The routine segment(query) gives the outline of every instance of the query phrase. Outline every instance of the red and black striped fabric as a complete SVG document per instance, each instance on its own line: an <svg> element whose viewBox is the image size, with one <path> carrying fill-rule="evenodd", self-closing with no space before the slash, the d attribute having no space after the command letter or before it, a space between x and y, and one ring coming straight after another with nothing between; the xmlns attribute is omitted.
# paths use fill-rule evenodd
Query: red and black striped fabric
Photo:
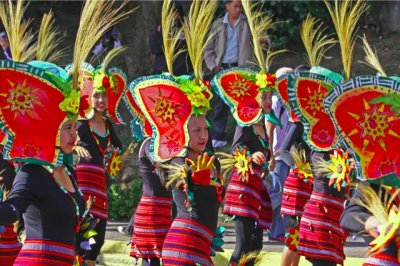
<svg viewBox="0 0 400 266"><path fill-rule="evenodd" d="M400 264L400 263L398 260L398 258L392 255L384 253L379 253L375 255L367 258L365 262L364 261L363 266L399 266Z"/></svg>
<svg viewBox="0 0 400 266"><path fill-rule="evenodd" d="M4 226L4 232L0 232L0 265L5 266L12 266L21 248L21 244L19 242L16 234L13 229L14 225L6 225L8 226Z"/></svg>
<svg viewBox="0 0 400 266"><path fill-rule="evenodd" d="M309 199L313 190L313 186L311 182L306 182L295 173L291 171L288 176L286 180L284 185L282 197L281 214L285 215L294 216L300 216L303 214L305 205Z"/></svg>
<svg viewBox="0 0 400 266"><path fill-rule="evenodd" d="M151 196L142 196L135 213L133 234L131 246L130 256L138 258L160 258L164 240L172 223L172 217L171 213L172 209L172 198L167 198Z"/></svg>
<svg viewBox="0 0 400 266"><path fill-rule="evenodd" d="M96 217L104 220L108 220L108 205L106 189L106 177L104 168L100 165L82 163L78 163L76 170L77 178L78 185L84 195L84 199L87 200L91 197L92 203L89 213Z"/></svg>
<svg viewBox="0 0 400 266"><path fill-rule="evenodd" d="M236 169L232 174L226 193L223 213L227 215L234 216L232 215L252 218L258 222L260 228L266 229L270 229L272 221L272 210L271 201L266 187L261 178L262 172L260 167L253 166L253 174L250 174L248 182L242 180Z"/></svg>
<svg viewBox="0 0 400 266"><path fill-rule="evenodd" d="M344 199L341 197L336 197L330 194L316 192L314 187L314 190L309 200L305 205L305 209L300 222L300 228L298 250L298 254L304 256L308 259L320 259L333 261L342 265L345 258L345 255L343 249L347 235L340 225L339 221L344 208Z"/></svg>
<svg viewBox="0 0 400 266"><path fill-rule="evenodd" d="M56 242L47 240L31 239L27 239L24 244L16 260L15 261L14 266L41 266L45 265L64 266L72 266L74 262L75 258L75 250L74 246Z"/></svg>
<svg viewBox="0 0 400 266"><path fill-rule="evenodd" d="M162 260L163 266L186 266L193 265L212 266L213 263L210 257L211 253L211 242L214 236L214 232L211 232L208 228L203 226L195 221L183 218L176 218L173 222L164 242L162 252Z"/></svg>

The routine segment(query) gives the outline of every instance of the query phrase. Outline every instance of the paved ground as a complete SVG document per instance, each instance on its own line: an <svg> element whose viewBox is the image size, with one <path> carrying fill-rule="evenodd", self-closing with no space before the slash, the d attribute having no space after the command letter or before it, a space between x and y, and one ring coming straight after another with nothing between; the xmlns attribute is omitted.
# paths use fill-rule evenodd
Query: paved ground
<svg viewBox="0 0 400 266"><path fill-rule="evenodd" d="M348 237L347 242L345 248L345 253L347 257L357 257L361 258L366 256L367 247L361 236L354 240L352 237ZM121 234L117 231L117 227L121 225L126 225L126 223L116 222L109 222L107 228L106 239L111 240L125 241L127 244L130 240L130 237ZM234 228L230 225L224 225L226 228L226 232L224 238L225 243L223 248L228 249L233 249L235 243ZM280 252L283 250L284 244L280 242L274 241L268 241L268 237L265 235L264 240L265 238L263 249L265 251L276 252Z"/></svg>

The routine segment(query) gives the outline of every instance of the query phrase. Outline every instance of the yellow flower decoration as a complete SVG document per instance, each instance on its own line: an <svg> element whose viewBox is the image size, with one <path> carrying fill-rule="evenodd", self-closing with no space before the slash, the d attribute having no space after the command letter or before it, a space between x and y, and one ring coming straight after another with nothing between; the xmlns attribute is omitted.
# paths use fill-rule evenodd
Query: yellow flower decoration
<svg viewBox="0 0 400 266"><path fill-rule="evenodd" d="M369 244L371 247L370 251L371 253L380 252L381 249L385 247L388 242L390 242L395 235L400 225L400 213L397 209L397 207L392 207L390 210L387 223L379 225L377 228L379 233L379 235Z"/></svg>
<svg viewBox="0 0 400 266"><path fill-rule="evenodd" d="M100 92L104 92L111 88L113 88L115 85L114 81L112 76L107 75L103 70L99 71L96 71L94 74L93 87L96 91Z"/></svg>
<svg viewBox="0 0 400 266"><path fill-rule="evenodd" d="M259 86L259 91L267 92L273 90L275 87L276 80L276 76L268 73L263 72L265 71L261 71L257 74L256 75L256 85Z"/></svg>
<svg viewBox="0 0 400 266"><path fill-rule="evenodd" d="M192 92L188 94L188 98L191 102L192 106L197 107L202 107L208 110L210 107L209 101L208 100L202 92L204 90L199 86L195 86Z"/></svg>
<svg viewBox="0 0 400 266"><path fill-rule="evenodd" d="M59 104L59 108L63 111L69 113L70 113L73 115L77 115L79 111L80 97L80 93L76 90L71 90L69 95L65 97L63 101Z"/></svg>

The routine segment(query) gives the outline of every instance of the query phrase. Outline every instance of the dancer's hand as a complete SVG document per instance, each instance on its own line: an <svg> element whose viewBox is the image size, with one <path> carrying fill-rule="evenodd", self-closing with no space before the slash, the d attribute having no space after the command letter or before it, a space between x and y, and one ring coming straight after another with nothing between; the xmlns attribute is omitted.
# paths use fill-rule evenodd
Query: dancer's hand
<svg viewBox="0 0 400 266"><path fill-rule="evenodd" d="M260 151L256 152L251 155L252 161L259 165L261 165L261 166L265 164L266 160L266 158L264 154Z"/></svg>
<svg viewBox="0 0 400 266"><path fill-rule="evenodd" d="M74 149L78 156L86 159L91 159L92 157L86 148L85 148L81 146L75 146L75 148Z"/></svg>
<svg viewBox="0 0 400 266"><path fill-rule="evenodd" d="M202 185L207 185L220 186L220 184L215 182L211 179L211 172L212 168L215 158L215 156L209 157L207 153L203 153L203 155L199 155L196 163L192 162L191 163L190 169L192 170L192 180L195 184Z"/></svg>

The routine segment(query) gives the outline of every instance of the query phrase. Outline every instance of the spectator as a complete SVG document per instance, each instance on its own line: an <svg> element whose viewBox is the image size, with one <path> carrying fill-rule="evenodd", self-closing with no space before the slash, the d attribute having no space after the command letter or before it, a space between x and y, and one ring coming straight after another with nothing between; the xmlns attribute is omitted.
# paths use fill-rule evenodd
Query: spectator
<svg viewBox="0 0 400 266"><path fill-rule="evenodd" d="M251 34L247 20L242 13L242 5L240 0L225 0L225 7L227 11L223 17L214 22L210 31L214 35L208 46L206 47L204 60L207 68L211 71L213 75L223 69L231 67L250 67L254 61L253 50L251 44ZM224 103L221 98L215 95L215 102L213 108L214 109L212 119L215 127L211 133L213 148L219 148L227 145L227 140L224 132L226 127L229 112L228 107Z"/></svg>
<svg viewBox="0 0 400 266"><path fill-rule="evenodd" d="M12 60L12 57L10 47L9 41L7 36L5 32L1 32L0 35L0 45L2 48L6 59L8 60Z"/></svg>

